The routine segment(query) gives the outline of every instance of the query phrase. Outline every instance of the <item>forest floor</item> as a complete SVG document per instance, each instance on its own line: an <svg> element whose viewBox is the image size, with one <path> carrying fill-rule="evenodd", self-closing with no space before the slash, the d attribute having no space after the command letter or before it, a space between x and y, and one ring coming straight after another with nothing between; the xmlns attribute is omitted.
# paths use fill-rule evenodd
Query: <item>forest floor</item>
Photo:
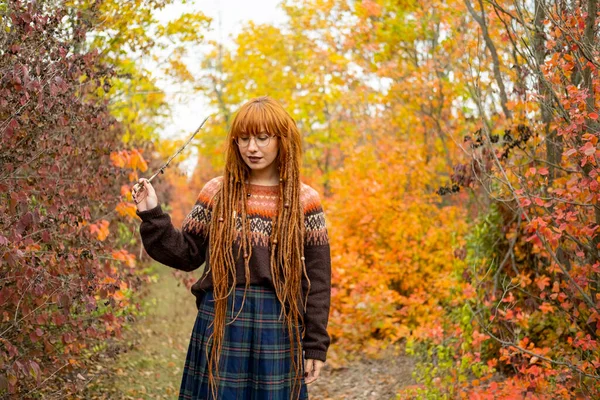
<svg viewBox="0 0 600 400"><path fill-rule="evenodd" d="M95 373L95 377L85 389L85 399L176 399L190 336L196 316L196 309L193 296L184 285L179 283L167 267L155 264L155 270L158 277L157 282L150 285L148 294L143 301L143 308L148 312L133 325L134 330L124 333L124 350L113 359L106 359ZM398 391L405 386L413 384L412 375L413 363L412 359L391 347L381 353L379 358L375 360L363 358L350 362L347 366L334 369L326 363L318 380L308 386L310 400L349 399L395 399Z"/></svg>

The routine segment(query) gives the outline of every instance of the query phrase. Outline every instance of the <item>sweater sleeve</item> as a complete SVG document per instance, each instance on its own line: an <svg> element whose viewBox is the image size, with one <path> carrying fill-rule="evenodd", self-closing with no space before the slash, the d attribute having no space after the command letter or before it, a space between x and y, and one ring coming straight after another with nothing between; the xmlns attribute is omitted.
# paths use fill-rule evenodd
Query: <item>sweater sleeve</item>
<svg viewBox="0 0 600 400"><path fill-rule="evenodd" d="M145 250L151 258L167 266L184 271L192 271L200 267L205 261L207 247L209 242L208 237L208 230L211 214L211 207L209 203L208 182L199 195L192 210L184 219L181 230L174 227L168 214L163 211L161 204L151 209L135 213L141 218L140 233Z"/></svg>
<svg viewBox="0 0 600 400"><path fill-rule="evenodd" d="M331 265L330 248L324 212L317 192L311 189L312 193L307 200L305 208L305 241L304 252L306 269L311 286L307 300L306 312L304 318L306 331L303 340L303 346L305 354L305 359L317 359L326 362L326 354L331 341L327 329L330 308L331 292ZM305 294L308 289L308 283L303 275L302 283Z"/></svg>

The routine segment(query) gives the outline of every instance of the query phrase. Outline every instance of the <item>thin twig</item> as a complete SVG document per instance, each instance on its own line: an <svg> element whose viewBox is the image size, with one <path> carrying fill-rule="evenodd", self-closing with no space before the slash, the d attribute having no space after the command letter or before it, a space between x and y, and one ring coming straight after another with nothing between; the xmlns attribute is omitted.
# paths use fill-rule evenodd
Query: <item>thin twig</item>
<svg viewBox="0 0 600 400"><path fill-rule="evenodd" d="M179 150L169 158L167 162L155 173L147 180L150 182L159 174L164 172L164 170L176 156L180 154L195 136L201 129L210 116L207 116L193 134ZM141 186L139 182L134 185L132 191L136 194L141 192L144 190L144 186ZM133 199L136 205L140 203L136 200L136 196L133 196Z"/></svg>

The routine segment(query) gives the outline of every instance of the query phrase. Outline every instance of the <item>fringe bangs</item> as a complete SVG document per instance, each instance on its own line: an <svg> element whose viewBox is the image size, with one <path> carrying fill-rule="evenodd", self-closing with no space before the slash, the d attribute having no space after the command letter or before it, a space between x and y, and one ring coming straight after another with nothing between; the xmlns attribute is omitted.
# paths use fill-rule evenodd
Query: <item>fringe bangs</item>
<svg viewBox="0 0 600 400"><path fill-rule="evenodd" d="M268 134L280 137L288 135L289 125L294 122L290 115L281 107L273 104L267 101L268 97L264 96L252 100L242 106L233 122L231 129L231 138L236 138L243 134L257 135L265 130Z"/></svg>

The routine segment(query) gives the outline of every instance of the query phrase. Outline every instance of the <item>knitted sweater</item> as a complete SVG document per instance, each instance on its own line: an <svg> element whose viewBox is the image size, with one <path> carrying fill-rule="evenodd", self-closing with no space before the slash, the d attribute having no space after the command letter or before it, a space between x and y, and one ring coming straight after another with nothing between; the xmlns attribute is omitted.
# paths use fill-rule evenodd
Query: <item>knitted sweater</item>
<svg viewBox="0 0 600 400"><path fill-rule="evenodd" d="M208 181L199 194L192 210L185 218L180 231L171 224L170 216L164 213L159 203L155 208L136 213L142 220L140 231L144 248L150 257L167 266L185 271L195 270L205 263L204 273L191 289L198 305L203 294L212 288L212 277L209 268L208 226L212 216L212 199L220 187L223 177L219 176ZM302 182L300 197L304 212L305 231L304 252L306 269L311 285L304 317L306 332L302 340L305 358L325 361L330 341L327 329L330 306L331 284L331 270L330 249L324 213L318 192ZM279 185L272 186L249 184L249 197L247 203L247 211L250 222L250 233L252 248L250 260L250 283L264 286L273 287L270 269L270 237L272 230L272 219L276 212L279 193ZM243 255L238 253L239 246L234 244L233 254L236 259L236 286L245 286L245 271ZM308 283L303 273L302 280L303 300L308 289ZM236 227L238 238L241 233L241 218L238 214L236 218Z"/></svg>

